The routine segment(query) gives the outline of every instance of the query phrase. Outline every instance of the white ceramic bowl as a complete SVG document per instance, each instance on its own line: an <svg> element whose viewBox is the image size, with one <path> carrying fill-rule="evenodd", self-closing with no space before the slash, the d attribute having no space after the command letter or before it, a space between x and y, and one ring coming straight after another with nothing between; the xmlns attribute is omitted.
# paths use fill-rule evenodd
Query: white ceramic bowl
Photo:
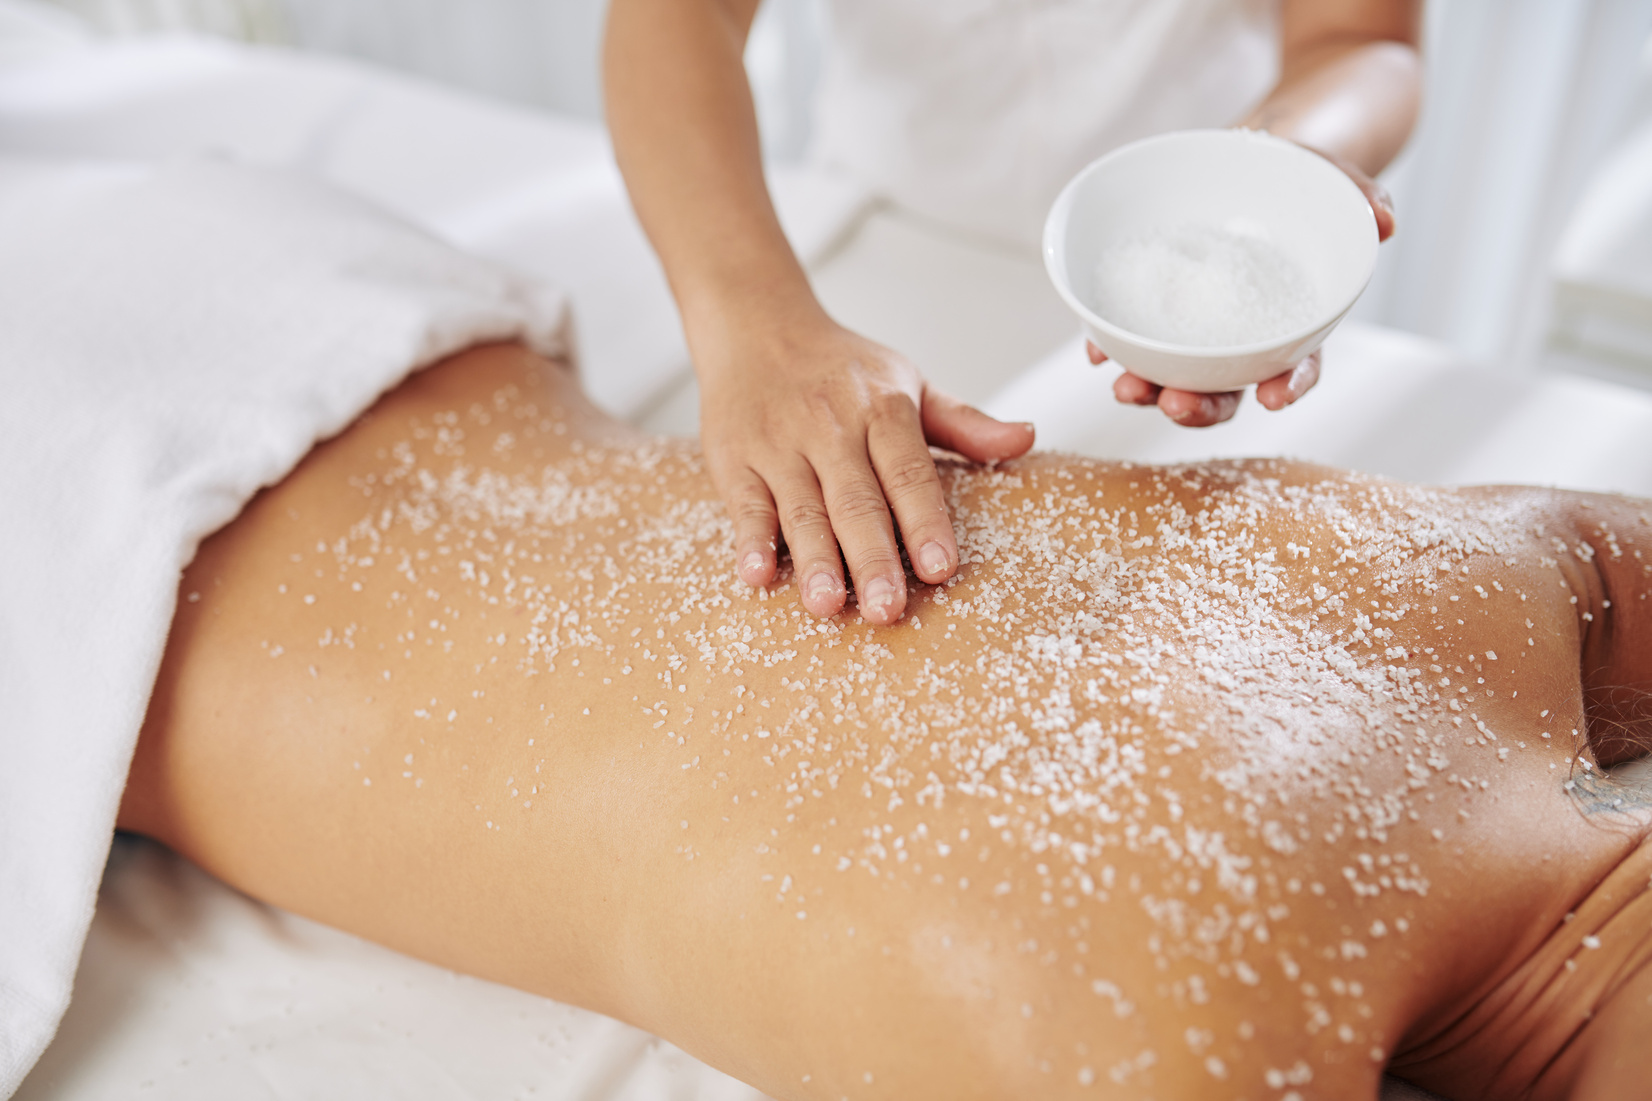
<svg viewBox="0 0 1652 1101"><path fill-rule="evenodd" d="M1115 362L1143 378L1167 387L1202 392L1229 391L1276 376L1316 350L1365 290L1377 256L1378 236L1374 215L1361 189L1328 160L1291 142L1261 132L1241 130L1195 130L1163 134L1123 146L1086 167L1062 190L1046 221L1042 246L1047 270L1059 294L1081 318L1090 339ZM1314 287L1319 315L1307 326L1262 343L1220 347L1174 344L1137 335L1097 314L1092 295L1099 259L1112 244L1152 230L1190 224L1238 230L1263 239L1300 267Z"/></svg>

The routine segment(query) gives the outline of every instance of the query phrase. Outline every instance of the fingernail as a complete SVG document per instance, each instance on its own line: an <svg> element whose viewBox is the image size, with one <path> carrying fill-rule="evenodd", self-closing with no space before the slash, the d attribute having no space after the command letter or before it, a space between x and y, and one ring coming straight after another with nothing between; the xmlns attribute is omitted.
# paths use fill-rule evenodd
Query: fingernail
<svg viewBox="0 0 1652 1101"><path fill-rule="evenodd" d="M949 557L943 546L937 542L930 542L924 546L920 552L919 563L923 573L927 576L935 576L946 572L949 565Z"/></svg>
<svg viewBox="0 0 1652 1101"><path fill-rule="evenodd" d="M837 582L828 574L823 573L815 575L809 582L806 591L806 598L812 603L817 604L834 596L837 590Z"/></svg>
<svg viewBox="0 0 1652 1101"><path fill-rule="evenodd" d="M874 578L866 587L860 602L867 609L883 609L895 604L897 597L896 586L886 578Z"/></svg>
<svg viewBox="0 0 1652 1101"><path fill-rule="evenodd" d="M1303 362L1298 364L1292 371L1287 382L1287 390L1291 403L1301 397L1307 390L1307 382L1309 373L1307 363Z"/></svg>
<svg viewBox="0 0 1652 1101"><path fill-rule="evenodd" d="M759 573L763 568L765 560L761 552L754 551L749 553L742 559L740 568L743 573L750 574Z"/></svg>

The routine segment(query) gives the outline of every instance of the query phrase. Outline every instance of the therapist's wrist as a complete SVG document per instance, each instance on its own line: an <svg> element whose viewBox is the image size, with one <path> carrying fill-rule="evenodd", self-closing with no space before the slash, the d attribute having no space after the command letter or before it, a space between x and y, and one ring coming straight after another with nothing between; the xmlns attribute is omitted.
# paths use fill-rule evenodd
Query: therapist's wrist
<svg viewBox="0 0 1652 1101"><path fill-rule="evenodd" d="M775 219L770 218L726 227L724 232L678 243L675 248L661 250L676 298L685 315L698 314L733 317L757 310L803 310L816 303L807 274Z"/></svg>
<svg viewBox="0 0 1652 1101"><path fill-rule="evenodd" d="M740 374L754 363L773 360L772 356L756 354L766 350L807 345L812 337L822 337L837 328L805 282L800 286L780 284L736 286L717 293L679 299L686 335L697 373L705 380L727 374Z"/></svg>

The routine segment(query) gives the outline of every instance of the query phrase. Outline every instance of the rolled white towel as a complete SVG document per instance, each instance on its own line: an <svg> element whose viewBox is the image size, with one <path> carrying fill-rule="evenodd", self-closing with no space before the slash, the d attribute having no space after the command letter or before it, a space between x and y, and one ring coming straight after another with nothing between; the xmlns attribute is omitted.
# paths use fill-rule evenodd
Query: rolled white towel
<svg viewBox="0 0 1652 1101"><path fill-rule="evenodd" d="M10 1096L47 1044L68 1001L131 757L173 613L178 577L202 538L232 519L259 488L281 480L318 441L338 432L408 373L477 343L518 338L551 355L568 351L563 295L454 250L360 200L285 173L196 160L154 167L0 160L0 1097Z"/></svg>

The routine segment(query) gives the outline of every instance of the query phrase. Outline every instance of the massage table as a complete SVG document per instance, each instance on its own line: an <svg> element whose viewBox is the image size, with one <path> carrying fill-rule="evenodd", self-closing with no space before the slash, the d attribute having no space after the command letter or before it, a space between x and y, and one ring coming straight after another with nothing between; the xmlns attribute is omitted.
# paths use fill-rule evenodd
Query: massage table
<svg viewBox="0 0 1652 1101"><path fill-rule="evenodd" d="M106 1098L532 1098L550 1101L760 1101L760 1094L648 1035L607 1018L431 966L245 898L156 844L126 836L115 840L69 1011L54 1042L16 1096L23 1101L93 1101ZM0 53L0 154L140 161L209 155L295 168L363 194L451 241L567 286L575 303L582 372L597 401L616 414L661 431L692 432L696 395L673 304L627 204L602 131L426 85L352 63L177 37L104 44L57 33L31 50ZM909 353L935 383L1002 416L1037 421L1043 446L1103 457L1172 463L1217 455L1286 454L1428 482L1523 481L1652 494L1652 413L1652 397L1573 377L1508 377L1418 338L1366 325L1346 324L1327 347L1325 380L1303 409L1278 417L1249 404L1233 423L1199 433L1174 428L1152 411L1120 408L1110 399L1111 368L1091 368L1035 257L953 235L878 206L852 183L803 167L771 174L783 221L828 307L842 320ZM1423 1096L1391 1082L1384 1101Z"/></svg>

